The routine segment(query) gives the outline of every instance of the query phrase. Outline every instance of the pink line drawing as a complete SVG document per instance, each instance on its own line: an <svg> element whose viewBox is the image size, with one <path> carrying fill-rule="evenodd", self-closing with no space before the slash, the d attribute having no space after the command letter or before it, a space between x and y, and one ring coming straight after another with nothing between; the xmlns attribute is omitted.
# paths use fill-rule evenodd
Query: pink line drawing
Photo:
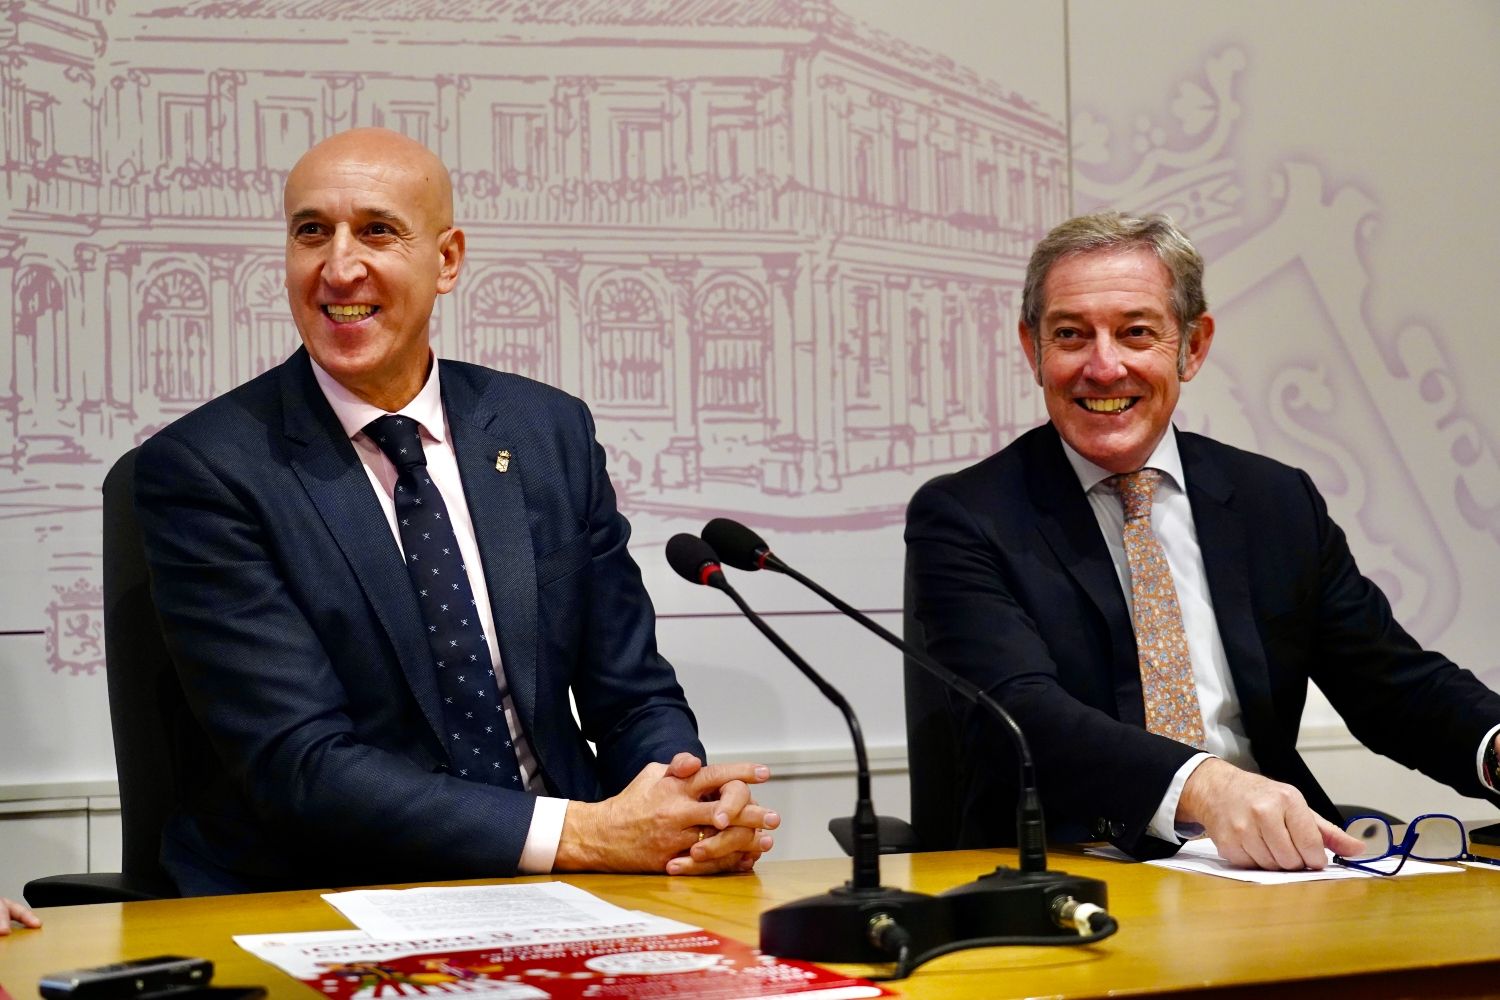
<svg viewBox="0 0 1500 1000"><path fill-rule="evenodd" d="M449 163L471 254L464 277L433 317L437 353L528 374L579 394L593 406L625 509L645 522L728 510L801 531L890 525L921 478L992 452L1039 417L1013 333L1026 252L1067 210L1066 140L1058 109L1047 110L943 56L868 27L826 0L762 0L722 5L690 0L478 0L459 4L417 0L209 0L151 5L81 0L20 5L0 64L5 190L0 248L0 313L12 318L11 350L0 353L0 461L22 484L0 493L0 515L48 521L50 532L91 536L94 525L56 510L59 496L95 511L97 484L112 458L185 411L280 362L298 343L282 293L280 190L286 170L312 142L351 125L387 125L429 144ZM79 632L37 604L29 620L48 616L57 667L89 660ZM47 548L56 606L79 576Z"/></svg>

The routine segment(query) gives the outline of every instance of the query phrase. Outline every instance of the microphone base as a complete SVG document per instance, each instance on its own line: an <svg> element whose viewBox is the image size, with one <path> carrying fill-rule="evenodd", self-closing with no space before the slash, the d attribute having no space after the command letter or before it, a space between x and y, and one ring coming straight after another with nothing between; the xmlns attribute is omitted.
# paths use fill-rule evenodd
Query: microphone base
<svg viewBox="0 0 1500 1000"><path fill-rule="evenodd" d="M895 962L898 956L878 948L871 938L871 922L883 913L902 926L912 938L911 949L914 954L952 939L949 904L937 897L890 888L854 889L847 884L823 894L798 900L765 911L760 918L760 950L768 955L812 961L875 964Z"/></svg>
<svg viewBox="0 0 1500 1000"><path fill-rule="evenodd" d="M947 891L937 898L951 906L951 921L964 937L1048 936L1069 937L1078 935L1074 929L1059 926L1052 917L1054 901L1067 897L1094 904L1107 910L1107 886L1103 881L1052 870L1031 872L1001 866L974 881Z"/></svg>

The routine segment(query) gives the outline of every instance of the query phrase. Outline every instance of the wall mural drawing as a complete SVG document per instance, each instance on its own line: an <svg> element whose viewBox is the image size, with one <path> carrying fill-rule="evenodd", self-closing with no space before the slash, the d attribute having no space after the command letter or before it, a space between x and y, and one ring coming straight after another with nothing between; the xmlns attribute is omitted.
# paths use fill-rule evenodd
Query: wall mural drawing
<svg viewBox="0 0 1500 1000"><path fill-rule="evenodd" d="M660 542L658 520L725 511L773 517L792 530L891 524L899 520L917 468L948 468L991 452L1038 418L1012 337L1025 254L1068 207L1065 137L1059 118L968 69L867 27L823 0L716 5L664 0L648 3L203 2L156 6L82 0L71 7L25 4L2 76L8 198L0 271L14 325L0 409L0 461L14 474L4 510L18 523L62 522L59 539L90 538L97 515L96 488L110 460L175 417L282 360L298 344L281 289L280 189L288 166L317 139L365 123L398 129L436 149L453 170L458 216L472 248L463 281L434 314L434 345L440 355L523 372L588 399L638 538ZM12 533L7 546L44 570L52 602L44 611L54 669L95 670L98 623L97 555L67 554ZM286 51L317 51L319 70L286 69Z"/></svg>
<svg viewBox="0 0 1500 1000"><path fill-rule="evenodd" d="M1209 289L1219 310L1234 310L1293 265L1327 306L1329 341L1251 378L1246 345L1225 340L1182 412L1186 423L1254 448L1287 441L1318 455L1361 557L1419 636L1439 635L1458 610L1457 583L1475 561L1494 560L1500 466L1446 378L1439 334L1414 325L1388 339L1364 313L1359 243L1378 206L1367 193L1329 187L1317 164L1287 161L1276 178L1245 178L1235 158L1236 82L1252 55L1232 45L1206 54L1201 72L1165 98L1166 113L1115 141L1108 112L1045 107L972 68L860 22L857 4L814 0L634 0L58 0L9 6L0 36L0 312L11 332L0 358L0 584L12 597L0 630L46 632L49 670L90 675L102 665L97 486L115 457L185 411L280 362L298 343L282 290L281 182L296 157L325 135L360 124L393 127L432 147L450 167L470 254L457 290L437 303L432 338L439 355L521 372L576 393L592 405L624 509L644 544L723 512L790 533L892 531L919 482L989 454L1044 417L1015 334L1025 260L1036 239L1071 212L1104 205L1172 213L1209 253L1211 280L1260 279ZM1370 397L1398 393L1432 421L1387 427L1402 449L1451 448L1451 480L1404 478L1428 545L1416 551L1363 505L1382 459L1344 448L1337 422L1383 414ZM1239 213L1246 184L1278 186L1281 217L1253 228Z"/></svg>

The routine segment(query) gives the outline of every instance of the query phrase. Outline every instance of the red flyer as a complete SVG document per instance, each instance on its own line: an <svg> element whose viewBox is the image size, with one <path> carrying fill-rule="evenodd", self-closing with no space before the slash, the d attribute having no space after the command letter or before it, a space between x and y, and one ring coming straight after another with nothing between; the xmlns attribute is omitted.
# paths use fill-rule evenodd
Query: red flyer
<svg viewBox="0 0 1500 1000"><path fill-rule="evenodd" d="M511 1000L655 1000L678 997L730 1000L737 998L815 997L825 1000L893 995L876 984L809 963L766 956L748 945L698 929L627 937L517 943L506 934L473 933L408 941L376 940L359 931L236 937L241 946L330 998L489 997Z"/></svg>

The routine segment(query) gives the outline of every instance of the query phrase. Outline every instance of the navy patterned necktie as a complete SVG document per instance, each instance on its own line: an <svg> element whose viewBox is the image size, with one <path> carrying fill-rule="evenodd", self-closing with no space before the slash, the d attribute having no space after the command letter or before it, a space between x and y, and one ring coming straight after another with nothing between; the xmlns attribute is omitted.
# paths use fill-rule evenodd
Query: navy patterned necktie
<svg viewBox="0 0 1500 1000"><path fill-rule="evenodd" d="M459 777L521 790L519 767L506 722L489 650L462 556L441 495L428 474L417 420L388 414L371 422L363 429L397 468L394 503L405 559L421 611L437 675L451 769Z"/></svg>

